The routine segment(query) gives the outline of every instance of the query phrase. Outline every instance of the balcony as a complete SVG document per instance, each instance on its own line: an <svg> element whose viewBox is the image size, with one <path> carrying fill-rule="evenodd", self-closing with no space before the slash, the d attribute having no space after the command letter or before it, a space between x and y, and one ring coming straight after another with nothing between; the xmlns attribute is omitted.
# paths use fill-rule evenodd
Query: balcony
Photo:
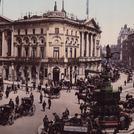
<svg viewBox="0 0 134 134"><path fill-rule="evenodd" d="M0 62L11 62L15 61L15 57L7 56L5 57L0 57Z"/></svg>
<svg viewBox="0 0 134 134"><path fill-rule="evenodd" d="M15 57L15 61L18 62L29 63L33 64L34 63L40 63L41 62L41 58L39 57Z"/></svg>
<svg viewBox="0 0 134 134"><path fill-rule="evenodd" d="M80 57L79 60L79 62L90 62L101 61L101 58L99 57Z"/></svg>
<svg viewBox="0 0 134 134"><path fill-rule="evenodd" d="M68 58L68 62L71 63L76 63L74 64L79 63L79 58Z"/></svg>
<svg viewBox="0 0 134 134"><path fill-rule="evenodd" d="M51 63L64 63L64 58L48 58L48 62Z"/></svg>

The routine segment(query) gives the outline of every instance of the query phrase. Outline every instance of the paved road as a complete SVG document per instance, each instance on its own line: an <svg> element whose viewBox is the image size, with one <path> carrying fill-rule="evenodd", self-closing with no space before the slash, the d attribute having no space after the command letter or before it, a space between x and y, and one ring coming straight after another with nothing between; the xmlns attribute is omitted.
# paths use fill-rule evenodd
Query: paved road
<svg viewBox="0 0 134 134"><path fill-rule="evenodd" d="M31 117L24 117L17 119L13 125L11 126L0 126L0 134L37 134L37 130L40 125L42 124L42 120L45 114L47 114L49 118L49 119L53 119L52 113L56 112L61 115L61 114L65 109L66 108L70 109L71 116L72 114L73 116L75 112L80 113L79 106L77 102L77 99L75 95L75 90L73 90L69 93L68 93L65 91L61 91L61 94L59 99L52 100L52 105L51 110L48 110L47 108L46 112L41 111L42 109L41 103L40 105L39 102L39 94L37 91L33 91L34 97L35 95L35 100L36 110L35 115ZM19 97L30 96L26 94L24 90L22 90L18 92L18 94L11 93L8 99L7 100L4 95L4 98L1 102L0 100L0 105L8 103L9 99L11 98L14 100L17 95L21 96ZM117 81L118 82L113 84L114 90L117 90L119 85L120 86L123 85L124 80L126 80L127 76L123 74L121 75L121 79ZM128 83L126 87L122 87L124 88L122 95L123 98L127 92L131 92L134 93L132 88L129 87L132 87L132 83L129 84ZM46 100L47 102L47 98L43 98ZM129 88L131 89L126 89Z"/></svg>
<svg viewBox="0 0 134 134"><path fill-rule="evenodd" d="M60 99L58 99L52 100L52 105L51 110L46 109L46 112L41 111L42 109L41 103L40 105L39 102L39 93L36 91L33 92L33 93L35 97L36 111L34 116L30 117L26 117L18 118L13 125L9 126L0 126L0 134L37 134L37 130L40 124L42 124L42 120L45 114L47 114L50 119L54 119L53 118L52 112L53 114L56 110L56 112L61 115L61 114L65 109L66 108L70 109L70 112L73 116L75 112L80 112L79 109L79 105L78 105L76 96L75 95L74 96L75 92L73 89L70 93L68 93L65 91L61 91L61 95ZM26 95L24 91L19 91L18 93L20 97L28 96L30 95ZM8 103L9 99L5 99L5 96L4 98L1 102L0 100L0 105ZM17 95L18 94L11 93L9 98L12 98L14 101L14 99ZM45 98L45 99L47 103L47 98Z"/></svg>

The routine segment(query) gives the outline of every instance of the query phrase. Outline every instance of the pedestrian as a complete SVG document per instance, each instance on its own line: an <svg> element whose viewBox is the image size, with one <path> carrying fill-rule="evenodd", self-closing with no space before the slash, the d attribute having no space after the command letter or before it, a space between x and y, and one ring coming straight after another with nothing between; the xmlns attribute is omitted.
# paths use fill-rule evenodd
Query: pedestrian
<svg viewBox="0 0 134 134"><path fill-rule="evenodd" d="M13 103L12 99L10 99L9 103L9 107L10 105L13 110L14 108L14 101Z"/></svg>
<svg viewBox="0 0 134 134"><path fill-rule="evenodd" d="M86 113L87 109L87 106L85 102L83 106L84 113Z"/></svg>
<svg viewBox="0 0 134 134"><path fill-rule="evenodd" d="M18 82L17 87L19 90L20 88L20 84Z"/></svg>
<svg viewBox="0 0 134 134"><path fill-rule="evenodd" d="M44 129L47 133L49 126L49 121L47 115L46 114L44 118L43 119L43 123Z"/></svg>
<svg viewBox="0 0 134 134"><path fill-rule="evenodd" d="M35 90L36 86L36 82L33 82L33 90Z"/></svg>
<svg viewBox="0 0 134 134"><path fill-rule="evenodd" d="M39 84L38 87L38 91L41 92L41 84Z"/></svg>
<svg viewBox="0 0 134 134"><path fill-rule="evenodd" d="M12 87L12 91L14 91L15 88L13 87L15 87L13 82L11 89Z"/></svg>
<svg viewBox="0 0 134 134"><path fill-rule="evenodd" d="M70 113L68 109L68 108L66 108L65 113L68 117Z"/></svg>
<svg viewBox="0 0 134 134"><path fill-rule="evenodd" d="M29 94L29 89L27 84L26 87L26 94Z"/></svg>
<svg viewBox="0 0 134 134"><path fill-rule="evenodd" d="M46 89L47 89L48 86L47 82L45 85Z"/></svg>
<svg viewBox="0 0 134 134"><path fill-rule="evenodd" d="M17 89L18 90L16 85L15 87L14 85L14 94L17 93Z"/></svg>
<svg viewBox="0 0 134 134"><path fill-rule="evenodd" d="M46 104L45 99L42 105L43 110L44 112L46 108Z"/></svg>
<svg viewBox="0 0 134 134"><path fill-rule="evenodd" d="M84 106L82 102L80 105L81 115L83 112L83 106Z"/></svg>
<svg viewBox="0 0 134 134"><path fill-rule="evenodd" d="M33 104L34 101L34 97L32 92L30 95L30 97L32 101Z"/></svg>
<svg viewBox="0 0 134 134"><path fill-rule="evenodd" d="M40 92L40 103L42 103L43 97L42 92Z"/></svg>
<svg viewBox="0 0 134 134"><path fill-rule="evenodd" d="M126 86L126 82L127 83L125 79L124 84L124 86Z"/></svg>
<svg viewBox="0 0 134 134"><path fill-rule="evenodd" d="M16 104L18 107L19 103L19 97L18 95L15 99Z"/></svg>
<svg viewBox="0 0 134 134"><path fill-rule="evenodd" d="M9 91L10 93L8 86L5 92L6 96L7 99L9 96Z"/></svg>
<svg viewBox="0 0 134 134"><path fill-rule="evenodd" d="M51 99L49 97L48 102L48 109L52 108L51 107Z"/></svg>
<svg viewBox="0 0 134 134"><path fill-rule="evenodd" d="M1 90L0 93L0 100L2 100L3 94Z"/></svg>
<svg viewBox="0 0 134 134"><path fill-rule="evenodd" d="M120 93L121 91L121 94L123 89L121 85L119 88Z"/></svg>

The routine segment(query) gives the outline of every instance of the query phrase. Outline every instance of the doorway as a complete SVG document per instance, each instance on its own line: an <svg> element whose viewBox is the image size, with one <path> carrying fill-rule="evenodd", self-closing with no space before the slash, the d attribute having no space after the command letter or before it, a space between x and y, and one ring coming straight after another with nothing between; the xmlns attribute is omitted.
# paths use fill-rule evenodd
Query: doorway
<svg viewBox="0 0 134 134"><path fill-rule="evenodd" d="M54 67L53 70L53 81L55 82L59 82L60 70L58 67Z"/></svg>

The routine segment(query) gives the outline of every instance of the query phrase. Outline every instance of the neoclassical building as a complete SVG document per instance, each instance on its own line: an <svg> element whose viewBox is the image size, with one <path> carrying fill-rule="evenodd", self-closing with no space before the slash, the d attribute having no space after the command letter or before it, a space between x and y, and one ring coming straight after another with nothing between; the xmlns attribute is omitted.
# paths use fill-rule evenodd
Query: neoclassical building
<svg viewBox="0 0 134 134"><path fill-rule="evenodd" d="M68 79L74 83L78 77L87 77L89 69L93 70L97 70L99 66L101 60L100 55L100 42L101 32L100 28L94 19L90 19L80 20L74 17L75 16L70 16L66 13L64 9L60 11L57 10L57 6L55 4L54 11L50 11L41 15L24 16L24 18L18 20L12 21L2 16L0 18L0 72L2 76L3 74L4 79L23 80L21 79L32 81L38 81L42 80L45 81L51 79L55 81L58 81L63 78Z"/></svg>

